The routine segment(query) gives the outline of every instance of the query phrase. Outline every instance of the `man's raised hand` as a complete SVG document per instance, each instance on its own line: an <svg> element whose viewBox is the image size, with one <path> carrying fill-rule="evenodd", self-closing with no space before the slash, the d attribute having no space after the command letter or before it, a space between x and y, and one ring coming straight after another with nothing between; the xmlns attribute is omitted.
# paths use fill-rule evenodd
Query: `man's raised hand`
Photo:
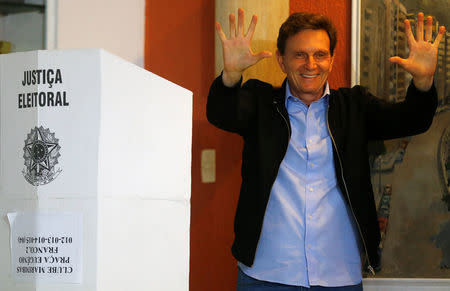
<svg viewBox="0 0 450 291"><path fill-rule="evenodd" d="M220 38L222 44L224 64L224 68L222 78L225 85L231 87L235 85L240 79L244 70L255 64L264 58L272 57L272 53L268 51L265 51L255 54L251 51L251 42L255 29L257 21L257 16L253 15L252 19L246 34L244 36L244 11L240 7L238 10L238 25L236 30L235 15L233 14L229 14L230 37L227 38L221 27L220 23L216 22L216 30Z"/></svg>
<svg viewBox="0 0 450 291"><path fill-rule="evenodd" d="M445 32L445 27L441 26L433 43L432 40L432 17L428 16L426 20L425 33L424 32L424 14L419 12L418 17L416 33L416 39L415 39L411 30L411 26L409 21L405 19L405 29L410 50L408 59L404 59L397 56L389 58L390 61L398 64L413 76L413 80L414 84L419 90L426 91L430 89L433 83L433 77L437 63L437 56L439 44Z"/></svg>

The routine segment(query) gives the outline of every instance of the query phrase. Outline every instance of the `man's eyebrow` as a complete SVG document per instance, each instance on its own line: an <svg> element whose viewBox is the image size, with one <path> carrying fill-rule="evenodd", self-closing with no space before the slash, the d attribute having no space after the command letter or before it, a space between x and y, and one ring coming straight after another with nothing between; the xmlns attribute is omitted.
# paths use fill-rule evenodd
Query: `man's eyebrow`
<svg viewBox="0 0 450 291"><path fill-rule="evenodd" d="M320 49L313 51L313 53L320 52L326 53L330 53L330 50L326 49ZM303 50L294 50L293 53L308 53L307 51Z"/></svg>

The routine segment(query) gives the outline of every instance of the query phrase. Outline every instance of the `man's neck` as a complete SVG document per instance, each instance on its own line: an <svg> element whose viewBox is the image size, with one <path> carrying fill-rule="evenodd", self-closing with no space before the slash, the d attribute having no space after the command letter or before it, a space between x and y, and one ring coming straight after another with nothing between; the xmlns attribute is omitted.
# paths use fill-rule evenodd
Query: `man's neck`
<svg viewBox="0 0 450 291"><path fill-rule="evenodd" d="M329 94L329 87L328 80L325 84L319 94L307 94L309 93L303 94L297 93L292 92L291 88L289 84L289 83L288 79L286 83L287 89L288 95L289 95L298 99L304 103L305 105L309 107L311 103L315 102L319 100L328 94Z"/></svg>

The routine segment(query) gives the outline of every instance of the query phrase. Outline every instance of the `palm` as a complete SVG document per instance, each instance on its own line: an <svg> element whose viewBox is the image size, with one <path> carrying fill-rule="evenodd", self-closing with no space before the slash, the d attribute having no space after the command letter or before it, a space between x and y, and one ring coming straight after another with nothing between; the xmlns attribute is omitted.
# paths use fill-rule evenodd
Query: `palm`
<svg viewBox="0 0 450 291"><path fill-rule="evenodd" d="M437 53L438 49L430 43L424 42L417 42L410 47L410 52L409 57L405 60L403 64L403 68L414 76L433 75L436 67L437 61Z"/></svg>
<svg viewBox="0 0 450 291"><path fill-rule="evenodd" d="M244 37L236 37L225 40L223 43L222 41L224 60L224 70L231 72L243 71L249 67L255 64L258 60L253 53L251 49L251 45L250 41Z"/></svg>

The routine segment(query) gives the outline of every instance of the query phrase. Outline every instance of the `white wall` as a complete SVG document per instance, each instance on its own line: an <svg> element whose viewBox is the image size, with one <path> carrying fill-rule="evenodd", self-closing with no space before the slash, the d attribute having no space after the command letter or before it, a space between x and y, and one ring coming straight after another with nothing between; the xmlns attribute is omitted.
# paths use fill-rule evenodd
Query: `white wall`
<svg viewBox="0 0 450 291"><path fill-rule="evenodd" d="M62 0L47 0L49 19L47 19L48 39L52 44L50 48L64 49L65 48L102 48L130 62L142 67L144 66L145 12L145 0L78 0L74 1Z"/></svg>

